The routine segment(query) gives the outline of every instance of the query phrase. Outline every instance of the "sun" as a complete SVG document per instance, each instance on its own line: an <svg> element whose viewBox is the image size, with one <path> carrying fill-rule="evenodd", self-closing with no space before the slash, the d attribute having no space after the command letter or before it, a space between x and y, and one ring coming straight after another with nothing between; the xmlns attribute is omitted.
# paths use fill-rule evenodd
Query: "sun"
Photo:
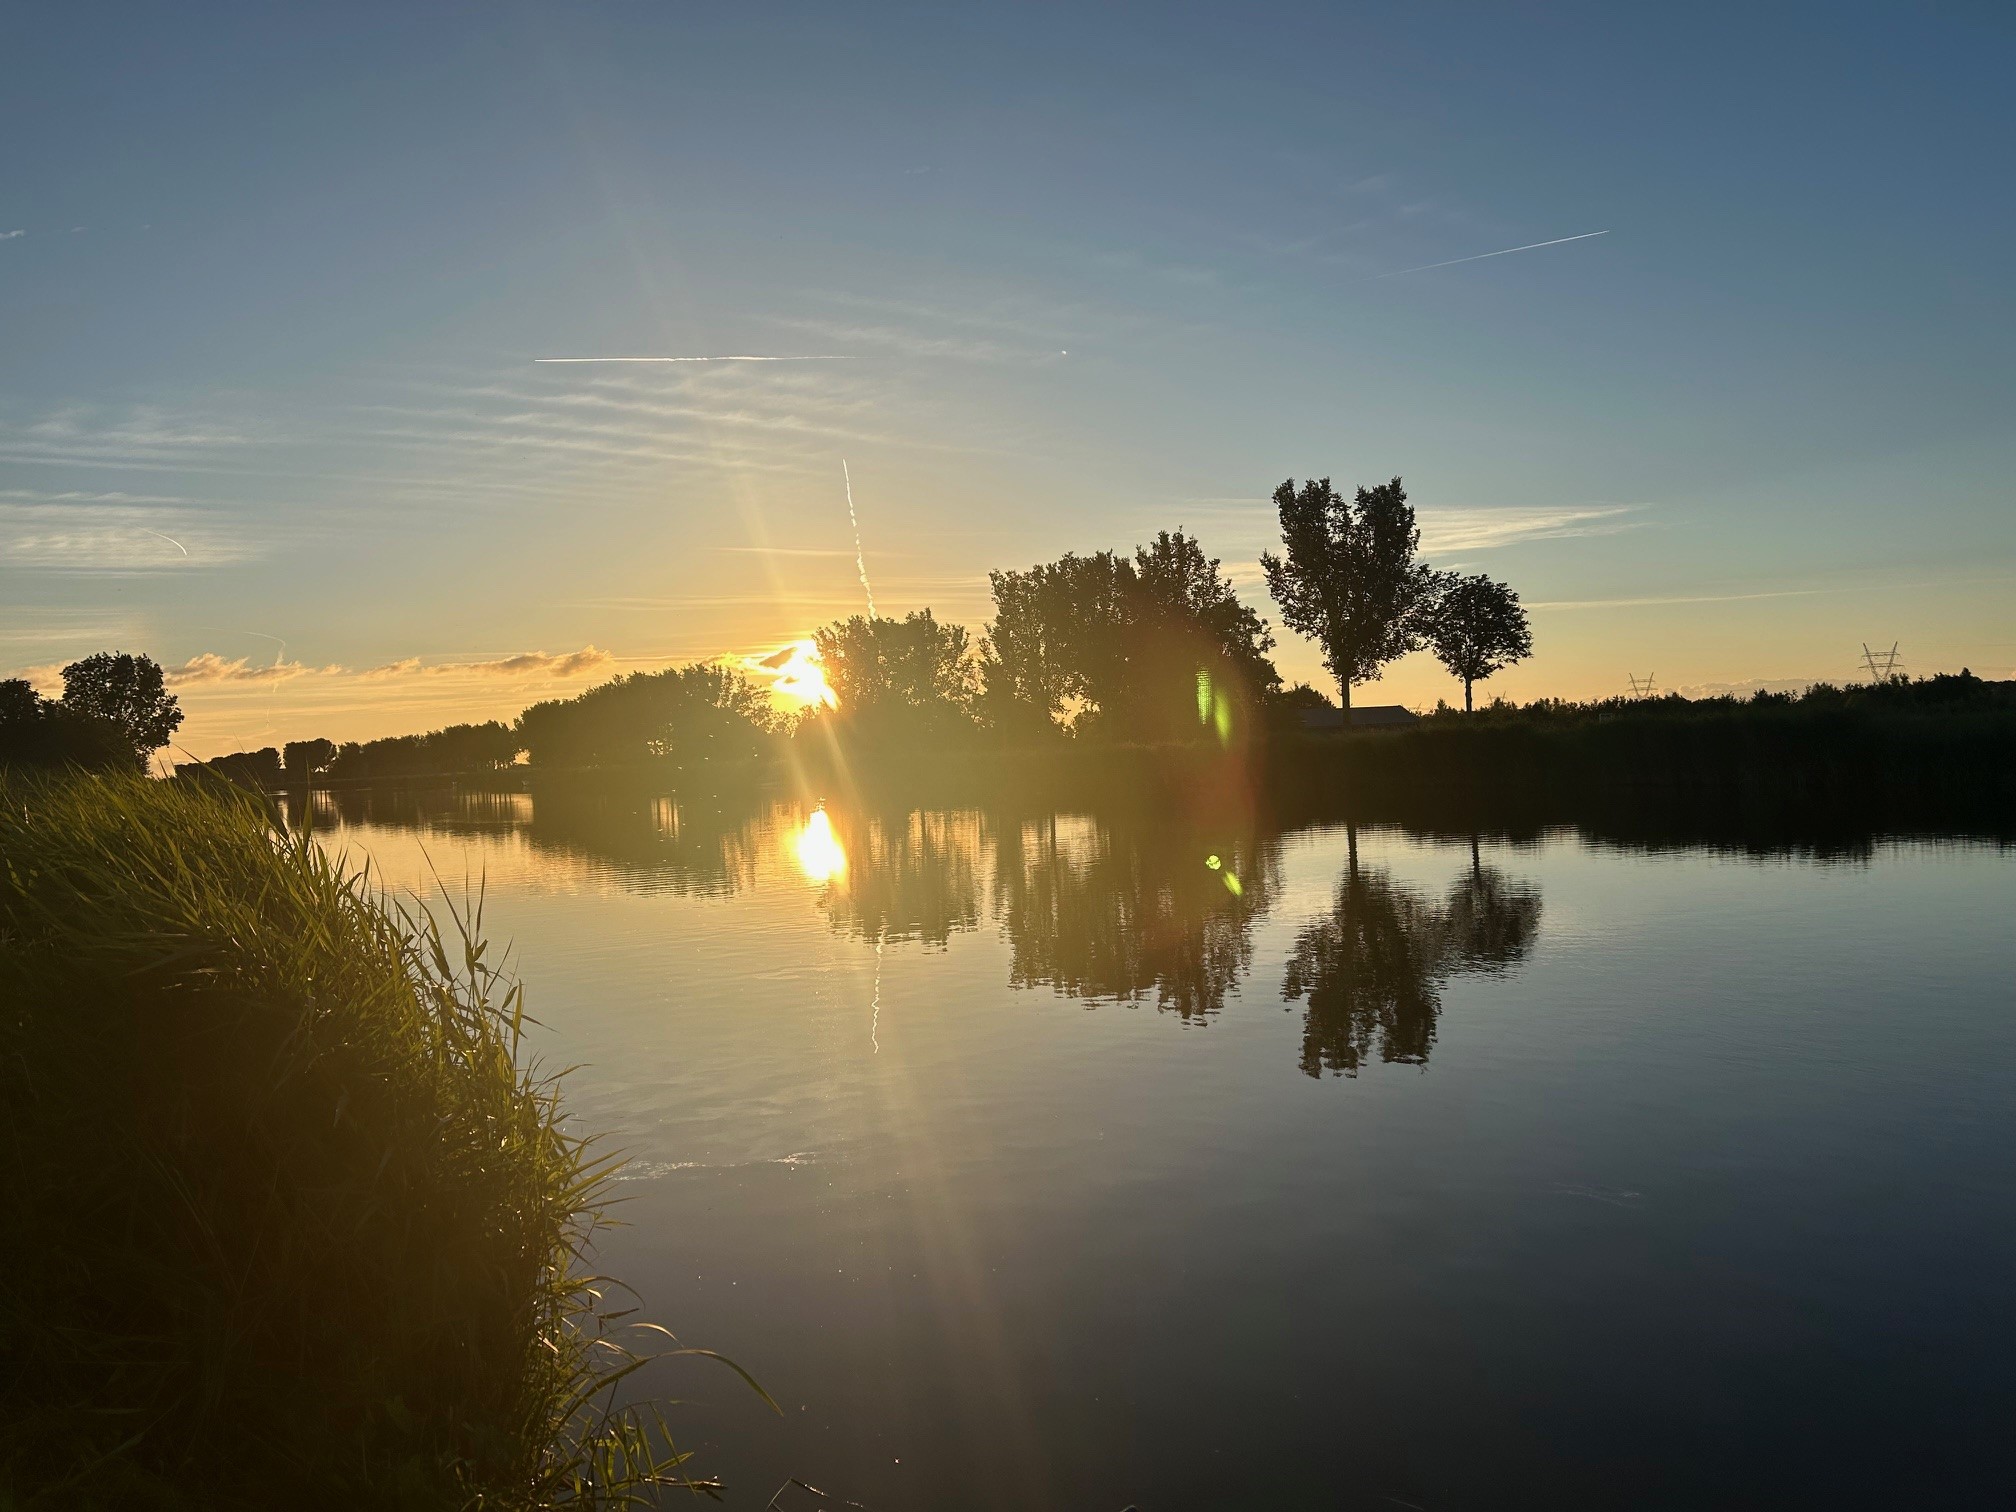
<svg viewBox="0 0 2016 1512"><path fill-rule="evenodd" d="M770 679L772 692L792 708L837 707L837 697L825 677L814 641L799 640L752 664Z"/></svg>

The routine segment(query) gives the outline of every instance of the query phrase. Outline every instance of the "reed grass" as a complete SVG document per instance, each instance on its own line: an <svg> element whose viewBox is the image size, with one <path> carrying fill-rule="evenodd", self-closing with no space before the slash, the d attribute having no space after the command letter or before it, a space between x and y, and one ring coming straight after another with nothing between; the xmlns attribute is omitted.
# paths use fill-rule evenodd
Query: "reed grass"
<svg viewBox="0 0 2016 1512"><path fill-rule="evenodd" d="M12 1231L0 1280L0 1508L516 1508L636 1506L669 1487L707 1491L651 1412L611 1408L615 1386L650 1357L625 1347L629 1319L586 1261L613 1162L564 1126L557 1082L526 1062L523 994L483 943L480 893L441 921L378 896L368 875L281 831L255 799L138 779L0 777L0 1197Z"/></svg>

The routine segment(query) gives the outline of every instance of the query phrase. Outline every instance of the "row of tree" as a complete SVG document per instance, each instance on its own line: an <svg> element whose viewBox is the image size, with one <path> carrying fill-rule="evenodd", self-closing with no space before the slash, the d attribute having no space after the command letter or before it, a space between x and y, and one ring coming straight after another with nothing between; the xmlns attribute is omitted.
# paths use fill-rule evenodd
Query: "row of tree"
<svg viewBox="0 0 2016 1512"><path fill-rule="evenodd" d="M838 699L838 719L858 729L893 725L906 732L976 723L1007 732L1054 729L1154 741L1196 730L1198 679L1262 703L1282 693L1271 626L1239 598L1218 562L1189 534L1164 532L1129 556L1103 552L989 574L995 615L976 649L963 626L941 623L926 609L897 620L857 616L817 632L820 661ZM1315 641L1349 711L1353 685L1373 679L1396 657L1426 647L1463 683L1465 708L1472 708L1474 685L1531 653L1530 625L1514 591L1488 577L1439 572L1419 558L1419 525L1398 477L1347 498L1324 479L1284 482L1274 493L1284 549L1261 558L1266 582L1288 628Z"/></svg>
<svg viewBox="0 0 2016 1512"><path fill-rule="evenodd" d="M179 765L178 772L214 774L242 784L271 788L287 785L306 786L318 780L375 781L493 770L515 764L523 745L514 725L491 721L450 726L436 731L339 744L323 737L287 743L282 747L232 753L205 762Z"/></svg>
<svg viewBox="0 0 2016 1512"><path fill-rule="evenodd" d="M943 742L987 731L1014 741L1066 731L1079 737L1154 743L1225 732L1241 713L1322 702L1309 689L1282 689L1271 625L1239 598L1220 564L1188 533L1164 531L1129 555L1104 551L989 574L994 614L980 638L924 609L899 619L856 615L815 632L816 651L838 707L813 721L869 743ZM1288 628L1315 641L1349 711L1352 689L1404 653L1428 646L1464 685L1466 710L1476 682L1530 653L1532 639L1516 593L1491 579L1438 572L1420 559L1416 516L1398 477L1347 498L1323 479L1284 482L1274 495L1283 549L1261 558L1267 586ZM513 725L491 722L360 743L307 740L218 758L202 767L262 787L323 778L373 780L502 767L526 753L537 766L597 766L659 759L680 767L757 759L784 727L763 687L732 666L699 664L617 677L574 698L532 704ZM152 660L108 653L65 669L66 692L59 708L17 683L0 706L0 755L12 720L23 746L91 735L84 717L111 721L139 760L168 741L181 717Z"/></svg>

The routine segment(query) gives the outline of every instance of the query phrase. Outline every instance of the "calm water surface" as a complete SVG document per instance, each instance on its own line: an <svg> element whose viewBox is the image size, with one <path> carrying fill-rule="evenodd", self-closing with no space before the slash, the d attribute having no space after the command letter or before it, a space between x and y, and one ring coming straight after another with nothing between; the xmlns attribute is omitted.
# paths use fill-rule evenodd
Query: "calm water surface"
<svg viewBox="0 0 2016 1512"><path fill-rule="evenodd" d="M322 831L400 884L486 875L491 934L512 941L549 1063L576 1064L571 1107L633 1157L603 1264L636 1287L650 1316L745 1363L786 1407L783 1421L703 1362L664 1367L651 1389L691 1400L673 1419L739 1505L759 1509L789 1475L874 1509L1013 1509L2004 1506L2016 1504L2016 854L1989 844L1892 842L1834 858L1616 849L1560 833L1528 845L1375 829L1213 834L1082 814L818 814L787 802L722 816L658 805L601 807L520 796L351 801Z"/></svg>

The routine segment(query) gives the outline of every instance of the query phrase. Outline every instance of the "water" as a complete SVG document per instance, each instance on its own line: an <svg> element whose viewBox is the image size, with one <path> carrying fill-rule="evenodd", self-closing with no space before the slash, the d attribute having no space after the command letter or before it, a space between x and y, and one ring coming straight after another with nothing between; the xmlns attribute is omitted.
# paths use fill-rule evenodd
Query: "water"
<svg viewBox="0 0 2016 1512"><path fill-rule="evenodd" d="M784 802L733 814L510 797L358 802L323 834L403 884L486 874L491 933L512 940L549 1063L572 1064L571 1107L633 1158L602 1263L637 1288L648 1316L749 1366L785 1408L781 1421L705 1361L657 1367L651 1389L690 1400L672 1420L740 1506L760 1508L789 1476L872 1508L1395 1508L2009 1505L2016 1406L2016 948L2016 854L1988 843L1890 841L1828 857L1627 849L1556 832L1524 844L1335 827L1220 834L1082 814L821 816Z"/></svg>

